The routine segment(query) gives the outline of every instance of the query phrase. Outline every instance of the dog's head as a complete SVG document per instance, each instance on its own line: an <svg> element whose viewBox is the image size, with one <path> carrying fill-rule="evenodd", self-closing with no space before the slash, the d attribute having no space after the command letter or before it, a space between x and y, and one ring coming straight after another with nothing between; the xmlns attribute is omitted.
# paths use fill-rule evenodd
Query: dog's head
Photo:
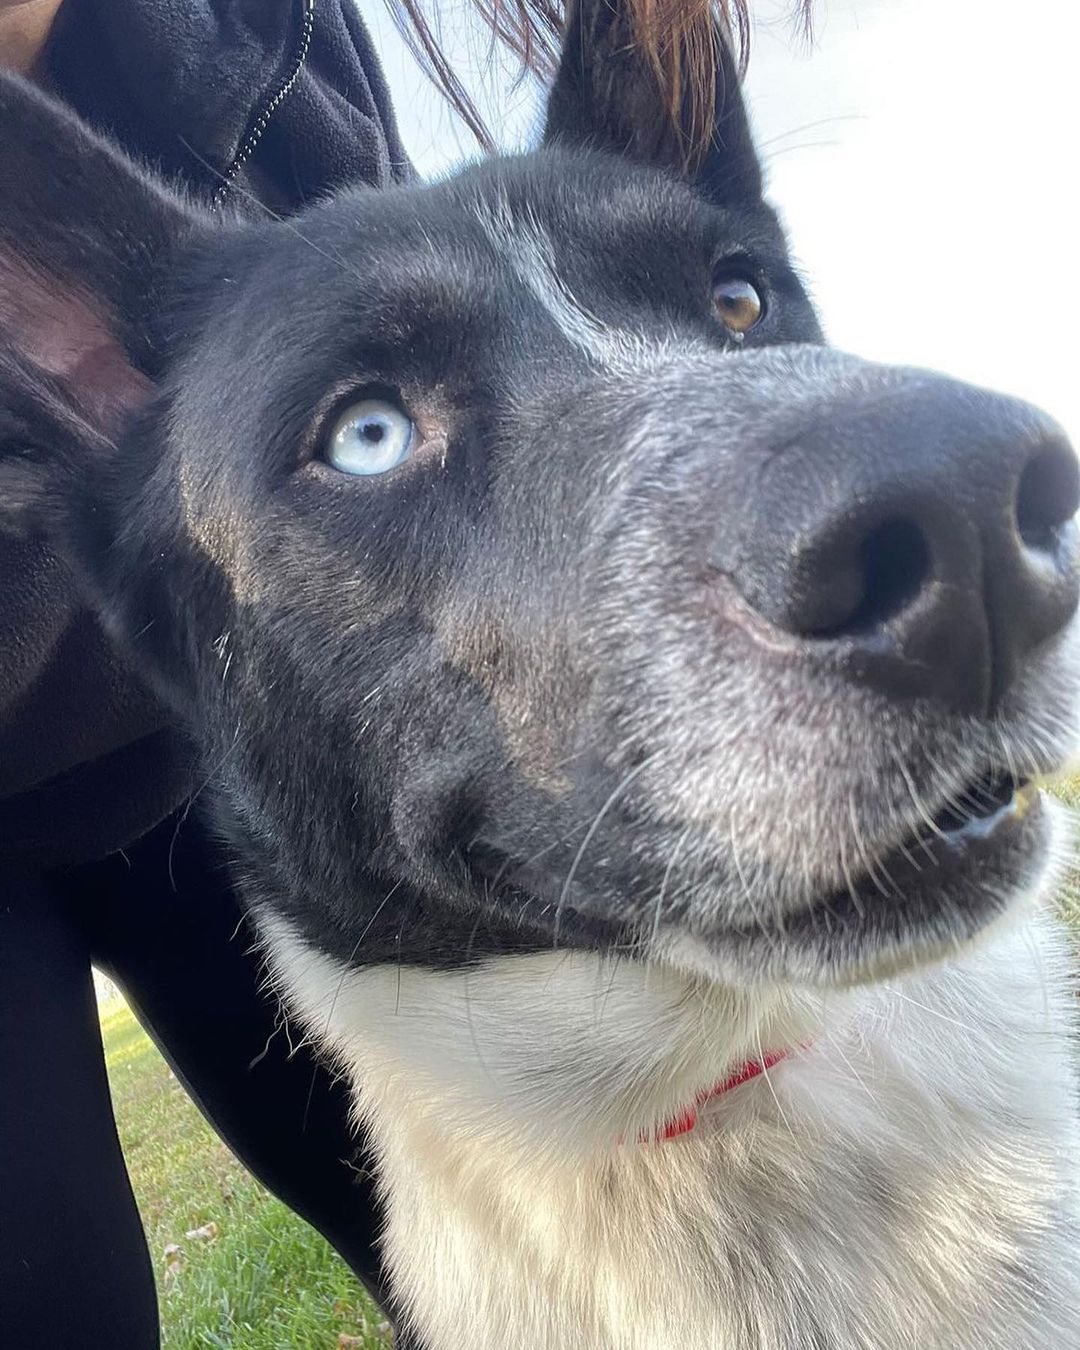
<svg viewBox="0 0 1080 1350"><path fill-rule="evenodd" d="M939 954L988 926L1041 876L1050 824L1029 779L1054 769L1072 748L1077 673L1069 636L1077 598L1075 461L1058 428L1032 409L924 372L877 367L828 350L768 206L732 70L724 71L712 149L691 171L659 118L651 74L627 49L613 9L579 5L538 152L479 165L435 186L343 193L288 222L219 220L181 202L21 82L0 84L0 329L7 507L53 530L113 634L202 745L221 823L260 903L286 915L312 944L353 962L465 963L492 952L581 946L626 950L723 978L846 981Z"/></svg>

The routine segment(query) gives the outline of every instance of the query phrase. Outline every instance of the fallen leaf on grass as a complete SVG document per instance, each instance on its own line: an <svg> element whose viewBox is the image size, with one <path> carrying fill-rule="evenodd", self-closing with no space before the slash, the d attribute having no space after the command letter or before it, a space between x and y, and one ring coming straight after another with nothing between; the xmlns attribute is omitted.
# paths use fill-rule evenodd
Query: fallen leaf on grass
<svg viewBox="0 0 1080 1350"><path fill-rule="evenodd" d="M185 1254L179 1244L171 1243L166 1245L163 1251L163 1256L165 1263L165 1278L168 1283L176 1278L182 1269Z"/></svg>
<svg viewBox="0 0 1080 1350"><path fill-rule="evenodd" d="M216 1222L211 1221L203 1225L188 1231L185 1234L186 1239L197 1241L213 1241L219 1236L219 1229Z"/></svg>

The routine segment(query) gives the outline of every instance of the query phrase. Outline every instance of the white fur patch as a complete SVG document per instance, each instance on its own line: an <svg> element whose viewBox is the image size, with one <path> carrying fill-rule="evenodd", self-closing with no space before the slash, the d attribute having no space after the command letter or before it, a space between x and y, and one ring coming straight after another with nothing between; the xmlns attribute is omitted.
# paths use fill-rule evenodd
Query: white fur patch
<svg viewBox="0 0 1080 1350"><path fill-rule="evenodd" d="M1063 964L1057 936L1041 918L951 965L823 1002L777 991L737 993L676 972L562 952L486 961L467 971L345 967L304 945L282 920L264 915L259 921L281 989L313 1035L330 1048L355 1085L358 1112L372 1132L388 1209L386 1252L393 1280L427 1350L809 1350L912 1350L1024 1350L1074 1343L1080 1323L1078 1146ZM747 1056L809 1035L813 1046L706 1107L694 1132L666 1143L638 1144L636 1129L665 1118Z"/></svg>
<svg viewBox="0 0 1080 1350"><path fill-rule="evenodd" d="M642 334L607 325L587 308L573 292L559 267L553 242L541 223L527 208L520 217L515 216L505 198L499 198L493 203L483 203L477 210L477 216L489 241L523 285L548 314L564 337L595 364L613 372L632 373L671 356L671 344L650 341ZM682 342L680 349L689 352L691 344Z"/></svg>
<svg viewBox="0 0 1080 1350"><path fill-rule="evenodd" d="M411 966L376 966L353 971L299 943L278 918L262 917L260 924L286 993L317 1038L337 1048L350 1067L363 1065L364 1094L374 1091L376 1082L393 1080L395 1097L404 1073L415 1101L437 1101L441 1122L455 1131L541 1152L554 1149L562 1157L589 1156L658 1126L761 1049L793 1048L813 1037L821 1027L821 995L797 999L767 990L748 995L657 967L566 951L485 961L475 967L442 972Z"/></svg>

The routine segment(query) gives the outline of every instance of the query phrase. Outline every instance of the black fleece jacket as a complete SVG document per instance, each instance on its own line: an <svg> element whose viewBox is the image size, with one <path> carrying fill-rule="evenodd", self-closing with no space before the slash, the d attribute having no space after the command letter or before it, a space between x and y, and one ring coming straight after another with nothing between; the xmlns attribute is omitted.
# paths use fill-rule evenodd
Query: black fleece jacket
<svg viewBox="0 0 1080 1350"><path fill-rule="evenodd" d="M137 156L210 197L229 179L278 210L291 210L345 182L384 186L413 176L396 130L384 78L353 0L68 0L59 13L39 70L40 81ZM42 546L0 536L0 858L14 856L46 866L102 857L138 837L183 803L196 785L192 750L130 673L77 600L72 580Z"/></svg>

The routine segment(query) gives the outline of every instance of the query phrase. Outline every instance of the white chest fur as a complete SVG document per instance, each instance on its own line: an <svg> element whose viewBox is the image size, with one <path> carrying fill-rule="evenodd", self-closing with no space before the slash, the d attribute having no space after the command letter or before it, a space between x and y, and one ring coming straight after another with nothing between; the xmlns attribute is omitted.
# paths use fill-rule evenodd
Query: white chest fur
<svg viewBox="0 0 1080 1350"><path fill-rule="evenodd" d="M1052 924L1034 921L947 967L834 998L737 994L670 972L564 953L498 959L461 973L384 968L350 971L305 947L276 919L262 925L282 990L313 1034L330 1047L355 1083L358 1107L376 1142L389 1214L386 1251L397 1288L429 1350L927 1350L1034 1350L1080 1343L1080 1151L1063 960ZM692 1134L643 1145L637 1139L749 1056L810 1041L792 1059L708 1105Z"/></svg>

